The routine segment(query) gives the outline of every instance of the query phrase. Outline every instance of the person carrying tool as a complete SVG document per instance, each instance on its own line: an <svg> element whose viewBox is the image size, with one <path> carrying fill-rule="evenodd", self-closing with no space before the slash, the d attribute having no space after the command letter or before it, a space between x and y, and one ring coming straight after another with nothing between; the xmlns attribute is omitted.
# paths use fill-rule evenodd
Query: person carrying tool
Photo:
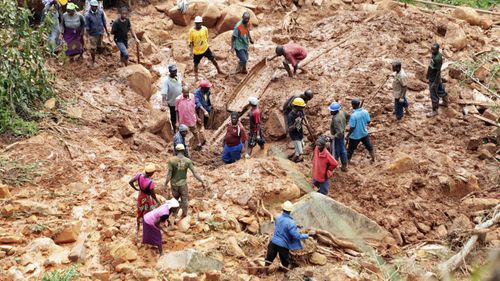
<svg viewBox="0 0 500 281"><path fill-rule="evenodd" d="M441 79L441 69L443 62L442 54L438 51L440 47L438 43L434 43L431 48L432 56L427 71L427 76L429 83L429 88L432 105L432 111L425 116L430 117L428 118L438 115L438 109L440 105L446 107L448 106L448 96ZM442 103L438 103L440 98L442 99Z"/></svg>
<svg viewBox="0 0 500 281"><path fill-rule="evenodd" d="M171 189L172 197L180 201L180 206L182 210L182 218L186 217L188 212L189 202L188 204L189 196L187 181L187 170L190 169L194 177L201 183L204 189L206 185L202 178L195 172L193 162L188 158L184 156L184 152L185 148L183 144L177 144L175 148L176 156L172 157L168 162L168 171L165 183L165 188L167 188L169 182L171 182Z"/></svg>
<svg viewBox="0 0 500 281"><path fill-rule="evenodd" d="M287 201L282 204L282 214L276 217L274 233L269 243L265 260L265 273L267 274L268 269L278 254L283 268L289 269L290 263L290 250L299 250L303 248L300 240L306 239L317 234L316 231L311 231L307 234L303 234L298 231L298 227L293 218L290 214L293 208L293 204L289 201Z"/></svg>
<svg viewBox="0 0 500 281"><path fill-rule="evenodd" d="M341 170L345 172L347 169L348 162L347 159L347 153L345 145L345 140L344 138L346 125L350 117L350 115L341 109L341 105L337 102L333 102L329 107L330 112L332 116L330 128L330 132L332 136L333 141L331 143L331 151L334 152L335 159L338 161L340 160L342 164Z"/></svg>
<svg viewBox="0 0 500 281"><path fill-rule="evenodd" d="M234 27L231 42L231 51L234 50L239 60L239 64L236 73L241 73L245 74L248 73L246 66L248 61L249 55L248 53L249 43L253 44L254 43L251 37L250 32L251 27L250 20L250 13L246 11L243 13L242 18Z"/></svg>
<svg viewBox="0 0 500 281"><path fill-rule="evenodd" d="M90 3L91 8L87 13L85 17L85 27L86 31L89 36L90 45L92 62L92 66L96 65L95 64L95 57L96 53L104 48L103 41L103 34L105 30L109 39L110 35L107 26L104 11L98 8L99 4L97 0L91 0Z"/></svg>
<svg viewBox="0 0 500 281"><path fill-rule="evenodd" d="M261 115L260 110L258 107L258 99L254 97L249 97L248 101L251 108L249 114L250 128L249 135L249 139L247 143L247 152L245 156L246 158L250 158L253 148L258 144L262 150L264 147L265 141L263 137L261 125Z"/></svg>
<svg viewBox="0 0 500 281"><path fill-rule="evenodd" d="M288 133L293 143L295 151L294 154L290 155L288 158L292 161L297 163L303 161L302 155L303 153L303 139L304 135L303 128L305 116L304 113L304 109L306 105L305 101L301 98L295 98L292 103L293 107L292 111L288 114L286 123L287 127Z"/></svg>
<svg viewBox="0 0 500 281"><path fill-rule="evenodd" d="M293 107L292 103L295 98L302 98L306 104L314 97L314 95L311 89L307 89L303 94L299 95L294 95L287 99L285 103L283 105L282 109L284 116L284 122L286 126L287 122L288 114L292 111ZM305 124L308 126L308 123ZM307 120L304 121L307 122ZM285 132L288 133L288 131Z"/></svg>
<svg viewBox="0 0 500 281"><path fill-rule="evenodd" d="M283 65L289 76L292 77L297 71L299 67L299 62L303 60L307 57L307 52L305 48L300 45L296 43L290 43L283 45L278 45L275 50L276 55L268 59L270 61L279 56L284 56ZM290 68L290 63L293 68L293 74Z"/></svg>
<svg viewBox="0 0 500 281"><path fill-rule="evenodd" d="M375 156L374 149L370 141L367 126L371 121L370 117L367 111L360 107L361 101L355 98L351 102L353 110L350 116L349 123L349 131L347 135L348 147L347 157L349 162L350 161L355 150L361 141L365 147L369 152L372 162L375 162Z"/></svg>
<svg viewBox="0 0 500 281"><path fill-rule="evenodd" d="M239 112L231 112L231 123L227 124L226 133L224 140L224 143L222 156L222 160L227 164L233 163L241 159L241 155L246 143L248 139L247 135L243 126L239 121Z"/></svg>
<svg viewBox="0 0 500 281"><path fill-rule="evenodd" d="M333 157L327 149L325 149L327 141L327 136L321 135L317 141L313 156L312 177L313 175L313 185L319 188L319 193L324 195L328 195L329 188L330 184L330 179L333 173L333 171L338 165L337 161Z"/></svg>
<svg viewBox="0 0 500 281"><path fill-rule="evenodd" d="M176 115L176 108L175 106L177 97L179 97L182 93L182 75L178 73L177 66L174 64L170 64L168 67L169 72L169 76L167 76L164 82L161 90L162 102L162 111L166 111L166 105L169 108L171 124L174 132L176 131L177 116Z"/></svg>
<svg viewBox="0 0 500 281"><path fill-rule="evenodd" d="M189 38L188 40L191 52L191 56L193 57L195 78L195 81L198 81L198 73L199 65L203 57L209 59L216 68L218 73L221 74L222 72L209 46L208 41L208 31L207 27L203 26L202 23L203 21L201 16L196 16L194 22L195 26L190 29L189 34Z"/></svg>
<svg viewBox="0 0 500 281"><path fill-rule="evenodd" d="M210 97L211 95L211 91L212 84L207 80L205 80L200 83L198 88L194 92L195 97L196 101L196 109L199 120L203 120L203 126L206 130L208 127L209 119L212 109L212 105Z"/></svg>
<svg viewBox="0 0 500 281"><path fill-rule="evenodd" d="M394 61L392 64L392 70L396 73L392 85L393 89L394 103L394 109L397 120L401 120L404 115L404 109L408 107L408 103L406 98L407 86L407 78L406 73L402 69L400 61Z"/></svg>
<svg viewBox="0 0 500 281"><path fill-rule="evenodd" d="M127 66L129 57L128 50L128 35L129 31L133 36L136 44L139 44L139 41L135 33L132 28L130 21L128 18L128 10L125 6L120 9L120 18L116 20L112 23L112 27L111 34L113 34L116 45L120 51L120 55L121 61L125 67Z"/></svg>
<svg viewBox="0 0 500 281"><path fill-rule="evenodd" d="M180 123L178 132L174 135L173 140L174 154L176 154L176 152L175 147L179 144L185 145L184 146L185 149L184 149L183 153L185 157L190 158L190 156L188 150L188 146L185 139L189 130L188 126L185 125Z"/></svg>
<svg viewBox="0 0 500 281"><path fill-rule="evenodd" d="M194 134L197 145L196 150L199 151L202 149L202 145L199 131L196 125L197 121L196 107L195 96L189 93L187 86L183 86L182 91L182 95L176 98L175 105L176 115L176 119L178 124L184 124L189 127L190 131Z"/></svg>

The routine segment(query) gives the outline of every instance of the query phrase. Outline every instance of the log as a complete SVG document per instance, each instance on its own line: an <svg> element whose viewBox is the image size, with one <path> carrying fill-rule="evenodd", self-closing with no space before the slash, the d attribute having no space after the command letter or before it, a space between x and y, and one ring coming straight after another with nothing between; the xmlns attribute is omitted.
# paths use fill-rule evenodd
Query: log
<svg viewBox="0 0 500 281"><path fill-rule="evenodd" d="M421 66L425 68L427 67L422 63L416 59L414 58L412 58L412 60Z"/></svg>
<svg viewBox="0 0 500 281"><path fill-rule="evenodd" d="M354 243L336 238L334 235L327 231L323 230L317 230L317 234L323 235L330 239L333 243L342 248L349 249L359 252L361 252L361 251Z"/></svg>
<svg viewBox="0 0 500 281"><path fill-rule="evenodd" d="M500 127L500 123L499 125L498 123L494 121L484 117L476 114L472 114L472 116L478 119L495 126Z"/></svg>
<svg viewBox="0 0 500 281"><path fill-rule="evenodd" d="M445 262L440 264L438 268L441 279L446 278L449 274L449 273L453 271L465 260L466 256L470 253L478 239L480 235L473 235L466 243L460 251ZM494 214L492 218L478 225L473 229L478 230L489 228L500 221L500 204L494 207Z"/></svg>

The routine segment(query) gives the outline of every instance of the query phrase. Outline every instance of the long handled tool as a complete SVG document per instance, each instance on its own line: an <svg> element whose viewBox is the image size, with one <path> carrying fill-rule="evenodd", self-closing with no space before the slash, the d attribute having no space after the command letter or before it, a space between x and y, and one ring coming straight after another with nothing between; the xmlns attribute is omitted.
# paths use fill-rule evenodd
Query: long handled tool
<svg viewBox="0 0 500 281"><path fill-rule="evenodd" d="M140 50L139 43L136 42L137 59L137 63L140 64Z"/></svg>
<svg viewBox="0 0 500 281"><path fill-rule="evenodd" d="M367 103L372 101L378 94L382 88L388 80L390 77L391 76L387 76L383 83L380 84L377 88L375 92L371 95L367 101L363 100L362 101L360 105L360 107L361 107Z"/></svg>

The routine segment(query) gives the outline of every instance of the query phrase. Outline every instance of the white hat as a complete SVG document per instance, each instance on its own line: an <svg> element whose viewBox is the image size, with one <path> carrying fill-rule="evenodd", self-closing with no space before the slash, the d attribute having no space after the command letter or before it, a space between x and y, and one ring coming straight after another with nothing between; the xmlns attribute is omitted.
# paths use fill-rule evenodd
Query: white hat
<svg viewBox="0 0 500 281"><path fill-rule="evenodd" d="M248 101L251 105L257 105L258 103L258 99L255 97L250 97L249 96Z"/></svg>
<svg viewBox="0 0 500 281"><path fill-rule="evenodd" d="M203 21L201 16L196 16L194 20L195 23L202 23Z"/></svg>
<svg viewBox="0 0 500 281"><path fill-rule="evenodd" d="M176 208L180 206L179 201L174 198L173 198L169 200L168 203L170 208Z"/></svg>
<svg viewBox="0 0 500 281"><path fill-rule="evenodd" d="M291 212L293 208L293 204L289 201L285 201L282 205L282 210L286 211Z"/></svg>
<svg viewBox="0 0 500 281"><path fill-rule="evenodd" d="M175 148L176 151L181 151L185 150L185 146L181 143L180 143L176 145Z"/></svg>
<svg viewBox="0 0 500 281"><path fill-rule="evenodd" d="M97 0L91 0L90 2L90 6L99 6L99 4Z"/></svg>

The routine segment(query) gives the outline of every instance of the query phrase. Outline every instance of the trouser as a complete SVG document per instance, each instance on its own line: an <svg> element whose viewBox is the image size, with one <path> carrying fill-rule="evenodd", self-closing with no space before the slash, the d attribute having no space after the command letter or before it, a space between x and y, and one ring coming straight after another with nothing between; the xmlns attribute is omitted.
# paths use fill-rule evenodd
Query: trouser
<svg viewBox="0 0 500 281"><path fill-rule="evenodd" d="M373 147L371 143L368 135L360 139L349 139L349 142L347 156L349 160L351 159L353 154L357 147L360 142L363 143L363 144L367 150L371 153L373 152Z"/></svg>
<svg viewBox="0 0 500 281"><path fill-rule="evenodd" d="M120 51L120 56L123 60L128 61L129 57L127 46L125 43L121 42L116 42L116 45Z"/></svg>
<svg viewBox="0 0 500 281"><path fill-rule="evenodd" d="M268 245L268 248L266 257L265 261L265 265L268 266L272 263L278 254L279 254L280 261L283 267L287 268L290 264L289 249L282 247L279 246L270 241Z"/></svg>
<svg viewBox="0 0 500 281"><path fill-rule="evenodd" d="M171 187L172 197L180 201L180 207L182 210L182 216L186 216L188 212L189 202L189 196L188 189L187 185L177 186L172 184Z"/></svg>
<svg viewBox="0 0 500 281"><path fill-rule="evenodd" d="M295 156L301 156L303 153L303 147L304 145L303 140L294 140L292 141L294 146Z"/></svg>
<svg viewBox="0 0 500 281"><path fill-rule="evenodd" d="M404 99L403 97L403 102L400 102L399 99L396 98L394 101L394 106L396 118L398 120L402 119L404 115L404 108L408 107L408 105L406 97Z"/></svg>
<svg viewBox="0 0 500 281"><path fill-rule="evenodd" d="M443 84L442 81L438 81L437 87L434 89L433 90L432 84L434 83L433 81L429 81L429 86L430 96L432 103L433 110L437 110L439 106L439 99L447 96L447 93Z"/></svg>
<svg viewBox="0 0 500 281"><path fill-rule="evenodd" d="M327 177L326 180L324 182L320 182L316 180L313 180L313 185L319 188L319 193L323 194L324 195L328 195L329 189L330 181Z"/></svg>
<svg viewBox="0 0 500 281"><path fill-rule="evenodd" d="M246 65L246 64L248 60L248 50L244 49L239 49L241 50L236 50L236 54L238 58L241 65Z"/></svg>
<svg viewBox="0 0 500 281"><path fill-rule="evenodd" d="M170 117L171 123L174 130L175 132L176 130L176 121L177 123L176 114L176 110L175 106L170 106L169 104Z"/></svg>
<svg viewBox="0 0 500 281"><path fill-rule="evenodd" d="M347 164L347 153L345 145L344 135L339 136L341 137L335 137L333 142L331 144L331 151L334 152L334 156L337 161L338 161L340 157L340 160L343 166Z"/></svg>

